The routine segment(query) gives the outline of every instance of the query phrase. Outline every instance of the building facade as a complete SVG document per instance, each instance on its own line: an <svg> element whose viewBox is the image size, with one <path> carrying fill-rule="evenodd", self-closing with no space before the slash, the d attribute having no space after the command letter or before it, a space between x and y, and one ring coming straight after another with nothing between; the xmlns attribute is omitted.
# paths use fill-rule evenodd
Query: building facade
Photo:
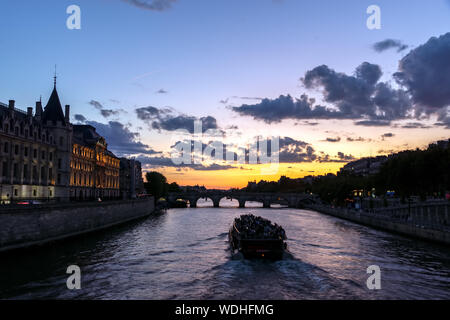
<svg viewBox="0 0 450 320"><path fill-rule="evenodd" d="M86 199L102 197L107 198L116 198L120 197L119 180L120 160L108 150L105 139L96 133L94 128L90 126L75 126L70 123L70 106L66 105L64 114L56 88L56 78L54 87L47 104L43 110L41 101L36 102L34 115L32 107L27 108L27 112L17 109L14 100L10 100L8 105L0 104L0 203L8 203L26 200L35 202L52 200L65 201L72 199Z"/></svg>
<svg viewBox="0 0 450 320"><path fill-rule="evenodd" d="M140 162L134 159L120 158L120 190L121 198L126 199L133 198L137 197L145 192L143 180L142 175L142 167Z"/></svg>
<svg viewBox="0 0 450 320"><path fill-rule="evenodd" d="M119 182L120 160L111 152L107 148L107 144L104 138L97 133L95 128L89 125L74 125L72 149L70 187L70 196L72 200L79 199L79 200L92 199L108 199L119 198L120 194L119 187Z"/></svg>

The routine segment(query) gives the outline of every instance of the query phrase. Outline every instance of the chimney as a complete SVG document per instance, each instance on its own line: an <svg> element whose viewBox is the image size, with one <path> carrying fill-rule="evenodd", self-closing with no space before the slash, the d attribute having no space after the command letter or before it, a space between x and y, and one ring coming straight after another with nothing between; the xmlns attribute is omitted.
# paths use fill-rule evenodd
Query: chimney
<svg viewBox="0 0 450 320"><path fill-rule="evenodd" d="M41 101L37 101L36 104L36 110L35 115L38 121L39 119L40 121L42 114L42 103Z"/></svg>
<svg viewBox="0 0 450 320"><path fill-rule="evenodd" d="M15 100L9 100L9 107L12 111L14 109L15 105Z"/></svg>
<svg viewBox="0 0 450 320"><path fill-rule="evenodd" d="M70 116L70 105L65 105L65 118L66 122L69 122Z"/></svg>
<svg viewBox="0 0 450 320"><path fill-rule="evenodd" d="M27 110L27 115L28 117L32 117L33 112L33 108L32 107L28 107Z"/></svg>

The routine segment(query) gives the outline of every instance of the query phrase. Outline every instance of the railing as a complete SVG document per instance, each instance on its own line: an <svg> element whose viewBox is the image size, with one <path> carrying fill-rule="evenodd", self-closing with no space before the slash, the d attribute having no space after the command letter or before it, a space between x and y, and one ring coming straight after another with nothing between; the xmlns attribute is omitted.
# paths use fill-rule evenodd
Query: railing
<svg viewBox="0 0 450 320"><path fill-rule="evenodd" d="M37 209L45 209L55 207L71 208L75 207L90 206L96 206L109 205L120 204L130 202L139 202L151 200L151 197L147 199L134 199L120 200L118 199L102 200L102 202L95 201L72 201L68 202L63 198L44 198L24 199L15 198L12 203L7 204L0 200L0 214L4 214L11 213L18 211L23 212L24 210L28 213L32 214L36 212ZM18 204L22 202L32 201L33 199L34 203L26 204Z"/></svg>
<svg viewBox="0 0 450 320"><path fill-rule="evenodd" d="M333 213L338 216L343 215L350 217L354 217L359 220L360 217L370 218L409 225L413 226L445 231L450 233L450 203L446 202L440 202L438 203L427 203L408 206L408 205L392 208L388 208L364 210L359 210L344 208L336 208L325 205L313 205L309 206L311 209L320 211ZM428 211L431 208L435 208L434 213ZM440 208L443 212L439 212L437 208Z"/></svg>

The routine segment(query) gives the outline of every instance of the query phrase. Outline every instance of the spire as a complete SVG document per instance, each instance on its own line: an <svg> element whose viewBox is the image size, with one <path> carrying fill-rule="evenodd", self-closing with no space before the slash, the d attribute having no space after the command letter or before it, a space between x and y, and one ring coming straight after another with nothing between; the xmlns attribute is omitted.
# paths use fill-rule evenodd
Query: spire
<svg viewBox="0 0 450 320"><path fill-rule="evenodd" d="M55 65L54 81L54 88L56 89L57 74L56 70L57 68L56 64Z"/></svg>

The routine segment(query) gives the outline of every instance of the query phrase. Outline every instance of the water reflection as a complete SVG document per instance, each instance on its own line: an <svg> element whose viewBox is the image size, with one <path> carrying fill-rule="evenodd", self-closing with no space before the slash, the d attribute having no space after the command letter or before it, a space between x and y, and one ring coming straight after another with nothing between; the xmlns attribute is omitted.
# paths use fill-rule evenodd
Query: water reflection
<svg viewBox="0 0 450 320"><path fill-rule="evenodd" d="M262 204L248 202L245 209L238 209L238 202L222 199L220 208L214 208L211 200L199 200L197 209L169 209L166 214L155 216L117 228L40 248L1 256L0 275L0 297L25 299L36 298L130 299L378 299L450 299L450 253L443 247L378 231L310 211L283 208L261 209ZM265 217L283 226L288 234L288 247L291 255L279 262L247 261L231 254L227 240L227 231L234 218L246 212ZM80 265L82 272L82 291L70 291L66 289L66 267L71 264ZM367 278L366 269L371 264L380 265L382 272L382 290L375 292L367 290L365 283Z"/></svg>

